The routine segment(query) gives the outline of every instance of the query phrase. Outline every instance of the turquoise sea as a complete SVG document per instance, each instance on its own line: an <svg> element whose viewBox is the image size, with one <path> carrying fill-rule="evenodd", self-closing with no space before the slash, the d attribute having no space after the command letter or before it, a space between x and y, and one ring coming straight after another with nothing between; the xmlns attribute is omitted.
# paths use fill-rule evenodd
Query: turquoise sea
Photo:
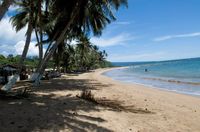
<svg viewBox="0 0 200 132"><path fill-rule="evenodd" d="M200 96L200 58L193 58L191 59L173 60L169 61L149 62L117 62L113 63L113 65L118 66L128 66L128 68L122 69L113 70L105 73L103 74L105 75L119 81L130 83L137 83L146 85L158 88L185 94L188 94L196 96Z"/></svg>

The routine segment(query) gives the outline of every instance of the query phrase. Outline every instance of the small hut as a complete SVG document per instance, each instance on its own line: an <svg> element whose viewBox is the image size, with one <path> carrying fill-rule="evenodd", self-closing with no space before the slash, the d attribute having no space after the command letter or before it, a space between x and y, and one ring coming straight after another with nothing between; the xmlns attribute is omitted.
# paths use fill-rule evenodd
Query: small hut
<svg viewBox="0 0 200 132"><path fill-rule="evenodd" d="M0 83L3 84L7 83L12 76L17 72L17 67L13 65L1 65L0 68Z"/></svg>
<svg viewBox="0 0 200 132"><path fill-rule="evenodd" d="M13 76L13 75L18 71L19 67L18 65L12 65L9 64L5 65L1 65L0 68L0 83L3 84L7 83ZM26 70L26 67L24 66L23 65L22 70L20 74L20 79L19 77L18 81L20 80L24 80L28 78Z"/></svg>

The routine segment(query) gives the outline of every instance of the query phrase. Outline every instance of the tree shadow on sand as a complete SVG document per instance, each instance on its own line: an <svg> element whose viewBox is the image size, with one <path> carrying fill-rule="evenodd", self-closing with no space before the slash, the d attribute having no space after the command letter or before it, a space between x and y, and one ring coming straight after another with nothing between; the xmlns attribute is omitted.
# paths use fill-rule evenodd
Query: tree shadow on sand
<svg viewBox="0 0 200 132"><path fill-rule="evenodd" d="M99 88L106 87L108 87L112 85L110 84L103 84L98 82L94 80L88 79L65 79L60 78L56 79L53 79L49 81L49 80L42 81L41 85L37 89L37 87L32 90L35 91L35 89L38 93L40 91L44 92L43 91L47 92L64 91L81 91L79 92L86 90L99 90Z"/></svg>
<svg viewBox="0 0 200 132"><path fill-rule="evenodd" d="M113 130L98 125L98 123L107 122L104 118L87 115L80 114L80 111L84 113L91 112L97 112L107 110L121 112L121 111L128 112L143 114L147 114L152 113L145 110L137 109L133 106L123 106L121 105L123 102L112 100L100 100L98 104L85 100L79 98L73 95L69 94L71 90L72 91L98 90L98 87L107 87L111 85L102 84L97 82L93 80L83 79L55 79L48 81L43 81L40 88L31 88L32 91L29 97L25 99L6 99L0 100L0 132L9 131L59 131L61 130L77 132L95 131L100 132L110 132ZM53 92L62 92L65 94L59 96ZM38 92L43 93L38 95Z"/></svg>
<svg viewBox="0 0 200 132"><path fill-rule="evenodd" d="M84 115L79 115L76 111L80 110L85 112L96 111L101 110L93 104L79 99L77 97L65 96L57 98L54 94L45 95L39 96L34 94L27 100L23 99L19 100L0 101L1 105L0 114L0 131L46 131L51 130L55 131L64 130L68 130L76 132L79 131L84 132L88 130L93 131L91 130L110 132L111 130L97 125L97 122L105 122L105 120L99 117L88 116Z"/></svg>

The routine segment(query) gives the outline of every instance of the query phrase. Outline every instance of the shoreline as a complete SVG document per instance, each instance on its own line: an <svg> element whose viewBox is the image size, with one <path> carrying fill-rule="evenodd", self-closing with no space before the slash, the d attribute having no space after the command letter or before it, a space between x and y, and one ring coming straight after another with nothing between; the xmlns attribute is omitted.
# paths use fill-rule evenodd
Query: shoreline
<svg viewBox="0 0 200 132"><path fill-rule="evenodd" d="M102 73L112 69L110 68L103 69L98 69L91 72L80 74L66 74L58 78L42 81L40 87L31 89L30 97L26 99L18 99L0 100L1 107L0 112L0 131L67 131L72 132L76 131L101 132L146 132L186 132L190 131L195 132L199 132L200 128L199 121L200 123L200 98L160 90L136 84L128 84L113 80L113 79L101 74ZM94 98L108 105L104 105L96 104L92 102L78 97L84 91L91 91ZM117 110L118 106L124 109Z"/></svg>
<svg viewBox="0 0 200 132"><path fill-rule="evenodd" d="M143 86L147 88L154 89L165 92L176 93L176 94L185 95L187 96L200 98L200 95L198 94L193 94L179 91L175 90L171 90L164 88L151 85L141 83L133 82L127 82L119 80L116 80L111 77L104 75L103 74L110 71L120 69L124 69L129 67L127 66L125 67L119 67L113 68L109 68L104 71L101 71L103 72L99 74L106 77L107 77L113 80L114 81L119 82L124 84L133 85L139 85Z"/></svg>
<svg viewBox="0 0 200 132"><path fill-rule="evenodd" d="M135 84L131 83L131 84L115 80L102 74L103 73L113 69L112 67L107 69L102 69L98 70L94 73L93 77L100 82L104 82L102 83L107 84L113 85L111 89L104 93L105 94L109 92L113 92L113 94L117 94L118 91L118 96L112 96L112 98L119 98L120 100L124 100L125 104L132 104L139 108L144 108L152 111L156 113L155 118L151 119L147 116L141 119L141 117L138 117L142 122L139 123L143 131L176 131L192 131L196 132L200 131L200 127L197 122L200 122L200 98L195 96L187 95L171 91L168 91L160 89L150 87L139 84ZM152 122L153 123L146 122L147 119Z"/></svg>

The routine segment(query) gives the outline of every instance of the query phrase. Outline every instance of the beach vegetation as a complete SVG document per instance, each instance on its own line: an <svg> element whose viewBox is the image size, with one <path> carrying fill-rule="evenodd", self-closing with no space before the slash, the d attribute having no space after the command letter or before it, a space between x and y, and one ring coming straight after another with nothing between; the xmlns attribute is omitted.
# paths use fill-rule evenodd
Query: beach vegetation
<svg viewBox="0 0 200 132"><path fill-rule="evenodd" d="M11 21L14 28L18 31L27 26L26 38L25 45L22 54L19 59L18 64L19 69L14 76L2 89L8 92L16 82L16 80L20 73L27 57L29 47L34 31L37 40L37 44L39 51L39 60L37 64L35 72L31 79L35 85L39 85L44 72L46 67L47 68L50 61L53 60L56 67L58 71L61 71L61 67L65 67L65 71L87 71L91 69L108 66L111 64L106 61L107 53L104 51L100 51L98 47L90 43L89 38L93 36L101 36L103 29L109 24L116 19L114 15L114 11L117 11L121 5L127 6L127 0L107 0L103 1L93 0L82 0L84 1L76 0L53 0L40 0L36 1L28 0L19 0L15 2L11 2L7 5L15 4L17 8L16 13L12 16ZM71 46L72 41L77 40L77 44L75 46ZM45 47L45 53L43 53L43 47ZM2 1L6 3L6 0Z"/></svg>

